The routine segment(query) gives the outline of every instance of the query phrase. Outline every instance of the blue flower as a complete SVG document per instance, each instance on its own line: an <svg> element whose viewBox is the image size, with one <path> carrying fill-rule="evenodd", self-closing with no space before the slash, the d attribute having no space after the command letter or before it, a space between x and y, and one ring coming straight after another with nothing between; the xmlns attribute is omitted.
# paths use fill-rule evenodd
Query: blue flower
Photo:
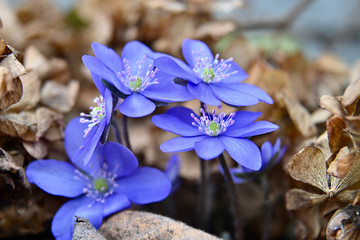
<svg viewBox="0 0 360 240"><path fill-rule="evenodd" d="M194 149L199 157L205 160L216 158L226 150L234 160L241 165L254 170L260 169L261 165L261 158L259 148L247 138L249 137L275 131L279 127L272 123L265 121L261 121L253 122L262 114L259 112L239 111L226 115L220 112L220 105L218 115L214 109L210 114L205 105L205 109L201 109L202 117L197 116L191 109L183 107L175 107L168 110L165 114L155 115L152 119L153 123L158 127L176 134L181 135L160 145L161 150L165 152L177 152L193 150Z"/></svg>
<svg viewBox="0 0 360 240"><path fill-rule="evenodd" d="M251 180L265 171L269 169L274 166L281 160L285 153L287 148L286 146L281 147L281 143L280 138L278 138L273 146L269 141L266 141L261 147L261 151L262 167L256 172L252 170L242 166L239 166L235 168L230 168L230 172L232 175L234 182L238 184L247 182Z"/></svg>
<svg viewBox="0 0 360 240"><path fill-rule="evenodd" d="M98 145L88 165L84 166L81 161L77 162L73 165L67 162L50 159L31 162L27 168L26 174L30 182L35 184L42 189L50 194L73 198L65 203L58 211L54 217L52 223L52 232L57 239L71 240L75 220L74 216L85 217L97 228L101 225L102 219L116 212L130 207L132 202L138 204L145 204L162 200L170 194L171 186L171 182L165 174L159 170L148 167L144 167L138 168L138 162L135 156L125 147L117 143L112 142L108 142L104 145ZM74 156L80 145L78 140L82 138L84 127L77 121L80 130L74 129L70 132L66 130L66 134L71 134L72 138L68 138L68 140L65 144L65 148L70 158Z"/></svg>
<svg viewBox="0 0 360 240"><path fill-rule="evenodd" d="M190 93L202 102L214 106L220 105L221 101L229 105L236 106L248 106L257 104L260 101L271 104L273 103L271 97L258 87L249 84L239 83L249 76L231 59L219 59L219 55L214 56L209 48L204 42L198 40L184 39L182 46L183 55L187 64L180 60L172 57L163 56L155 60L155 65L161 72L165 72L177 78L173 81L186 85Z"/></svg>
<svg viewBox="0 0 360 240"><path fill-rule="evenodd" d="M158 70L153 64L154 58L166 55L154 52L149 48L143 44L137 41L131 41L125 45L120 56L113 50L99 43L94 43L91 45L96 57L85 55L82 58L85 65L90 71L93 77L94 82L98 88L109 88L112 93L124 99L124 100L119 106L119 111L123 114L130 117L142 117L152 113L155 109L157 104L163 104L163 102L169 102L186 101L193 98L188 91L184 87L174 83L169 75Z"/></svg>
<svg viewBox="0 0 360 240"><path fill-rule="evenodd" d="M181 165L181 162L179 157L177 154L173 154L169 159L169 160L165 168L165 173L168 177L170 180L172 184L172 188L171 192L173 193L174 192L179 188L180 184L179 174Z"/></svg>
<svg viewBox="0 0 360 240"><path fill-rule="evenodd" d="M113 107L113 98L110 91L107 89L102 89L104 92L105 99L102 94L94 99L95 107L90 107L91 110L89 114L82 113L80 114L81 118L76 118L69 122L67 129L68 133L65 133L65 141L71 140L72 137L70 133L80 126L81 129L83 129L83 138L78 140L81 144L73 157L73 161L77 161L80 159L82 160L84 165L88 164L93 153L94 153L95 149L99 142L104 143L107 137L109 129ZM81 122L81 126L77 123Z"/></svg>

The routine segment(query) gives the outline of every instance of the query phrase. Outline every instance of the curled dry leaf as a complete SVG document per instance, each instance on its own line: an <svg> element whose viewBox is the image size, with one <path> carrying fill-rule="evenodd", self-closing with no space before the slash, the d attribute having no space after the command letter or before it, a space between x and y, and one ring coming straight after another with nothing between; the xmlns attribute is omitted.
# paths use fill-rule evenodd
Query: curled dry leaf
<svg viewBox="0 0 360 240"><path fill-rule="evenodd" d="M360 85L360 78L358 78L358 79L350 83L347 88L346 88L341 101L344 106L346 107L351 105L352 103L356 101L356 99L360 97L360 91L359 93Z"/></svg>
<svg viewBox="0 0 360 240"><path fill-rule="evenodd" d="M44 85L41 91L41 102L45 105L51 108L60 112L69 112L74 105L78 94L79 86L79 82L74 80L67 85L63 85L54 81L47 81Z"/></svg>
<svg viewBox="0 0 360 240"><path fill-rule="evenodd" d="M0 115L0 132L10 136L13 137L18 137L26 141L35 141L36 121L35 113L27 111L23 111L18 114L14 113L8 113Z"/></svg>
<svg viewBox="0 0 360 240"><path fill-rule="evenodd" d="M30 184L27 179L23 168L15 163L12 158L6 151L1 148L0 149L0 186L3 187L6 185L10 185L11 186L13 190L19 186L21 186L26 189L30 189Z"/></svg>
<svg viewBox="0 0 360 240"><path fill-rule="evenodd" d="M345 177L348 174L352 167L356 156L356 152L349 152L348 148L344 146L337 155L334 161L330 164L328 170L327 168L327 172L331 175L336 177L341 178Z"/></svg>
<svg viewBox="0 0 360 240"><path fill-rule="evenodd" d="M75 223L73 236L72 240L107 240L101 234L96 231L96 230L89 221L88 219L81 217L76 217Z"/></svg>
<svg viewBox="0 0 360 240"><path fill-rule="evenodd" d="M360 238L360 205L352 205L350 204L344 208L337 210L333 215L328 223L326 231L326 240L354 240Z"/></svg>
<svg viewBox="0 0 360 240"><path fill-rule="evenodd" d="M220 239L216 237L197 229L192 228L181 222L176 221L169 218L154 214L144 212L127 210L112 216L104 222L99 231L109 240L124 239L122 240L133 239L170 239L179 240L196 239L213 240Z"/></svg>
<svg viewBox="0 0 360 240"><path fill-rule="evenodd" d="M35 111L23 111L19 113L7 113L0 115L0 132L13 137L18 137L26 141L32 141L30 142L38 141L49 129L54 123L58 126L62 126L62 115L44 107L40 107Z"/></svg>
<svg viewBox="0 0 360 240"><path fill-rule="evenodd" d="M1 98L0 105L0 110L6 109L7 108L11 105L19 101L22 95L22 84L19 78L17 78L13 79L9 71L6 67L2 66L0 66L0 100Z"/></svg>
<svg viewBox="0 0 360 240"><path fill-rule="evenodd" d="M330 149L332 153L339 151L342 148L349 145L352 141L348 133L347 135L344 130L347 128L346 124L343 117L338 115L336 115L326 121L326 125L328 136Z"/></svg>
<svg viewBox="0 0 360 240"><path fill-rule="evenodd" d="M40 141L32 142L28 142L24 141L23 144L23 145L25 149L30 155L36 159L42 159L47 155L48 151L48 147L46 142L42 140L38 140Z"/></svg>
<svg viewBox="0 0 360 240"><path fill-rule="evenodd" d="M329 111L333 114L335 115L339 115L341 116L346 115L346 111L339 100L335 97L327 95L323 95L320 99L320 107L321 107L328 110Z"/></svg>
<svg viewBox="0 0 360 240"><path fill-rule="evenodd" d="M23 87L23 94L20 101L13 105L8 108L8 110L14 111L29 110L35 107L38 103L40 99L40 93L41 83L37 74L35 71L30 71L25 74L21 76L20 77Z"/></svg>
<svg viewBox="0 0 360 240"><path fill-rule="evenodd" d="M286 94L284 93L285 94L280 94L277 96L281 99L278 100L283 100L290 117L298 131L305 137L310 137L315 135L317 130L316 129L315 125L313 124L311 120L311 116L307 109L297 101L293 99Z"/></svg>

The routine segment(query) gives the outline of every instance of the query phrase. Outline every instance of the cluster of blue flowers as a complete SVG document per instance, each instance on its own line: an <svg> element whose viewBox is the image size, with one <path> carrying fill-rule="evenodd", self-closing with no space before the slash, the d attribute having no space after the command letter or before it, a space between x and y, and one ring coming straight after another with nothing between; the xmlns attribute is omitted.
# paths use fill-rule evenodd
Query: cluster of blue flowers
<svg viewBox="0 0 360 240"><path fill-rule="evenodd" d="M183 43L182 50L186 63L166 54L155 52L136 40L125 44L120 57L114 50L96 42L91 45L96 56L85 55L82 59L85 65L89 69L94 82L100 93L99 97L94 100L95 105L88 114L81 113L79 117L69 122L65 130L64 145L71 163L49 159L33 161L28 167L26 173L29 180L48 193L72 198L59 209L52 222L52 231L56 239L71 239L74 225L75 216L87 217L96 228L100 227L103 218L131 206L131 202L138 204L145 204L162 200L168 196L171 190L171 182L176 178L172 172L178 172L179 160L173 160L177 167L167 173L148 167L138 167L138 161L130 150L118 143L107 141L113 112L118 110L127 117L141 117L151 114L156 107L172 102L179 102L198 99L205 105L200 111L201 117L186 107L174 107L162 114L153 116L152 121L156 126L181 136L163 143L160 147L163 152L177 152L195 150L200 158L206 160L216 158L226 150L235 161L247 169L258 170L262 167L262 157L259 148L248 138L273 131L279 126L266 121L255 121L262 114L258 112L238 111L227 115L220 110L222 102L232 106L248 106L256 104L260 101L271 104L273 100L264 91L255 86L240 82L247 78L247 74L231 59L219 59L219 55L214 56L208 46L201 41L186 39ZM206 104L219 107L219 111L210 111Z"/></svg>

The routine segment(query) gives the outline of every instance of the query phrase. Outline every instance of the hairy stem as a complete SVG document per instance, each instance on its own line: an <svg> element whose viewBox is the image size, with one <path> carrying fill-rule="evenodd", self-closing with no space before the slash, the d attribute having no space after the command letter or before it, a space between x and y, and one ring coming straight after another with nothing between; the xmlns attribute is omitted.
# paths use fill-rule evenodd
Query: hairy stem
<svg viewBox="0 0 360 240"><path fill-rule="evenodd" d="M132 150L129 137L128 126L128 120L127 116L123 115L122 121L123 125L123 131L125 144L127 148L128 148L131 152Z"/></svg>
<svg viewBox="0 0 360 240"><path fill-rule="evenodd" d="M235 232L235 239L238 240L242 240L243 238L243 227L241 209L240 202L238 198L239 196L237 189L227 165L223 154L222 154L218 157L220 162L220 163L224 173L224 175L228 188L230 200L233 209L231 212L233 213Z"/></svg>

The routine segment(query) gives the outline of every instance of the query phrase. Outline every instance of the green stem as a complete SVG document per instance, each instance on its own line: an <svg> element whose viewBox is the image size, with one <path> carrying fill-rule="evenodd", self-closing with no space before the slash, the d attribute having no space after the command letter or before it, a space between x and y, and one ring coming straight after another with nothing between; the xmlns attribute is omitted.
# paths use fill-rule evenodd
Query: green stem
<svg viewBox="0 0 360 240"><path fill-rule="evenodd" d="M235 239L238 240L242 240L243 238L243 227L241 209L239 198L238 199L239 195L231 174L227 165L223 154L222 154L218 157L220 162L220 163L223 170L225 179L227 184L230 197L231 204L233 209L231 212L233 213L234 220L235 234Z"/></svg>
<svg viewBox="0 0 360 240"><path fill-rule="evenodd" d="M123 125L123 130L125 143L127 148L131 151L132 151L132 150L129 137L128 127L127 116L123 115L122 121Z"/></svg>

